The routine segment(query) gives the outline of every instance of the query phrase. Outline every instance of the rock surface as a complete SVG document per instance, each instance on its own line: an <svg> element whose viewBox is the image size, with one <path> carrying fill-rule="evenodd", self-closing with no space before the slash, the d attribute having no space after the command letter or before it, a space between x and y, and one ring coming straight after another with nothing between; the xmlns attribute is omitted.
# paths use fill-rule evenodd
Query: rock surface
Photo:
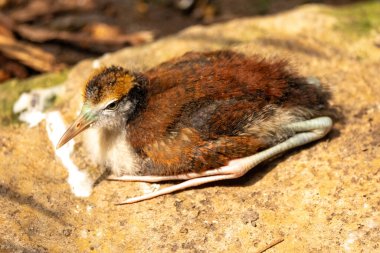
<svg viewBox="0 0 380 253"><path fill-rule="evenodd" d="M254 54L289 59L302 75L318 77L322 82L329 85L333 93L332 104L341 109L344 118L325 139L292 152L266 165L259 166L242 179L209 185L127 206L115 206L118 201L141 194L148 184L100 181L89 198L77 198L73 196L66 181L67 173L58 160L54 158L54 151L47 137L44 124L32 129L22 126L0 127L0 217L0 252L231 252L253 252L283 237L284 241L266 252L372 252L380 250L380 119L380 78L380 50L375 44L376 33L372 31L356 37L339 30L339 18L334 14L336 10L324 6L310 5L274 16L241 19L208 27L192 27L178 34L138 48L129 48L93 61L82 61L71 71L65 84L67 88L66 96L62 99L61 110L68 120L72 119L79 105L81 86L95 66L116 64L141 71L191 50L202 51L229 48L249 55Z"/></svg>

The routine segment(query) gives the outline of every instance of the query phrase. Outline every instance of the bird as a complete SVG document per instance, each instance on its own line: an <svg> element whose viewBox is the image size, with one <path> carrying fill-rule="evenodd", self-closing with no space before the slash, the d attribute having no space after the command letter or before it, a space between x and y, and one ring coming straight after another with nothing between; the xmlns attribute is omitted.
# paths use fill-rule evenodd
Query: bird
<svg viewBox="0 0 380 253"><path fill-rule="evenodd" d="M329 103L330 93L325 86L301 76L283 59L268 59L259 55L247 55L229 50L220 50L207 52L189 52L179 57L169 60L143 72L134 71L118 66L103 67L93 73L85 83L83 93L83 105L79 115L63 135L56 147L59 148L83 131L86 135L85 140L90 155L103 168L111 171L110 180L124 181L153 182L180 180L181 182L148 194L127 199L119 204L130 204L211 182L232 179L241 177L258 164L281 154L286 151L322 138L329 132L333 124Z"/></svg>

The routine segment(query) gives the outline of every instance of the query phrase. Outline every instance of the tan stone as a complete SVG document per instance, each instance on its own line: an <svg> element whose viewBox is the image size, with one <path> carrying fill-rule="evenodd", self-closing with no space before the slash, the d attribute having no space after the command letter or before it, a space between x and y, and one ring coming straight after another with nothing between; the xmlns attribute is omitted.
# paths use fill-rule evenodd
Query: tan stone
<svg viewBox="0 0 380 253"><path fill-rule="evenodd" d="M192 27L178 34L141 47L125 49L105 56L95 61L83 61L72 70L66 83L67 91L61 110L69 121L73 118L81 99L80 88L92 70L92 66L117 64L138 70L143 70L191 50L210 50L229 48L249 54L286 58L304 75L318 77L331 88L333 94L332 103L341 109L345 119L335 125L331 134L323 140L291 152L281 158L256 168L242 179L214 184L169 195L127 206L117 206L113 204L128 197L141 194L145 184L101 181L89 198L81 199L73 196L66 181L67 173L58 160L54 159L54 151L47 138L43 124L29 130L26 126L0 128L0 222L0 252L31 250L38 252L252 252L280 238L285 240L267 252L374 252L380 250L380 77L380 51L373 42L375 34L370 33L366 36L351 40L335 30L337 19L330 14L327 7L311 5L274 16L240 19L207 27Z"/></svg>

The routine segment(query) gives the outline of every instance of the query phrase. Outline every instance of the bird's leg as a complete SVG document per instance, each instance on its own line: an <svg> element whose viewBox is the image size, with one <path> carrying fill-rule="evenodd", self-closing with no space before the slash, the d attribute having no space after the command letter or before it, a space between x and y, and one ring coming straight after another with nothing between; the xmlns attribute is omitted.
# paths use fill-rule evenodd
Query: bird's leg
<svg viewBox="0 0 380 253"><path fill-rule="evenodd" d="M165 180L188 179L187 181L171 186L162 189L148 194L128 199L118 204L129 204L153 198L159 196L197 186L207 183L212 182L229 179L239 178L248 172L252 168L258 164L266 160L293 148L306 144L324 137L328 133L332 126L332 120L328 117L320 117L313 119L289 124L287 127L297 133L285 141L251 156L230 161L227 165L220 168L199 173L189 173L176 176L162 177L156 177L160 180L152 181L155 177L147 176L148 182L155 182ZM139 179L143 179L143 177L139 177Z"/></svg>
<svg viewBox="0 0 380 253"><path fill-rule="evenodd" d="M183 180L187 180L195 178L204 177L208 176L213 175L223 174L219 167L218 169L204 171L202 172L194 172L176 175L164 176L137 176L129 175L119 176L114 176L112 175L107 178L107 180L115 181L136 182L147 182L152 183L166 181Z"/></svg>

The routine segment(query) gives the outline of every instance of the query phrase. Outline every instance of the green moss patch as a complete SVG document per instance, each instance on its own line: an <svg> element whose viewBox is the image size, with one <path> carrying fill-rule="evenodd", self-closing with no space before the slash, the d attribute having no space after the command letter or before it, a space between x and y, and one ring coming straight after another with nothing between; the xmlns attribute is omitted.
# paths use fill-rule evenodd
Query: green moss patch
<svg viewBox="0 0 380 253"><path fill-rule="evenodd" d="M43 74L35 77L23 80L11 80L0 84L0 125L8 125L17 122L17 118L12 111L13 105L18 99L22 92L26 92L34 89L51 87L59 84L66 80L68 71L67 70L62 72L54 73Z"/></svg>
<svg viewBox="0 0 380 253"><path fill-rule="evenodd" d="M349 5L344 7L336 8L328 12L338 18L338 22L336 26L336 29L341 32L352 37L358 38L369 34L371 31L376 30L380 32L380 1L368 1Z"/></svg>

